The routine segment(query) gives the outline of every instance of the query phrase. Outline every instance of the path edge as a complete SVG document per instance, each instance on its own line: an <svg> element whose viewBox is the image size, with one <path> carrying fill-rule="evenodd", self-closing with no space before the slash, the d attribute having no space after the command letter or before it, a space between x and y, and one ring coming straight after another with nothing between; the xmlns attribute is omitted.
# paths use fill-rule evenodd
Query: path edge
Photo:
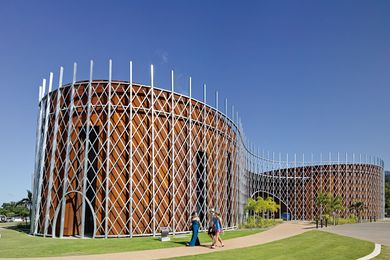
<svg viewBox="0 0 390 260"><path fill-rule="evenodd" d="M356 260L368 260L373 258L377 256L381 253L381 244L375 243L375 245L374 249L370 254L365 256L358 259Z"/></svg>

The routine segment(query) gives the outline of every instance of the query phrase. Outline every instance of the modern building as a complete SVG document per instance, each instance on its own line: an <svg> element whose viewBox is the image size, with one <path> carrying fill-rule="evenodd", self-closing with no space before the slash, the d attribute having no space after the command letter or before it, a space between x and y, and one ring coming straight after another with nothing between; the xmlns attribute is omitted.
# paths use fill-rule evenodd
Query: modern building
<svg viewBox="0 0 390 260"><path fill-rule="evenodd" d="M189 95L178 94L174 88L174 75L172 71L170 91L154 87L154 73L151 65L151 82L149 86L133 83L132 63L130 63L129 81L112 80L112 64L110 60L108 80L93 80L93 62L91 62L89 81L76 81L77 65L74 66L72 83L62 85L63 69L60 70L58 88L53 91L53 76L51 72L47 94L45 80L40 88L35 171L33 182L33 215L31 231L34 235L52 236L127 237L158 234L163 227L168 227L172 233L186 232L190 229L189 216L195 210L200 216L202 229L207 228L207 212L213 207L223 215L225 229L234 228L243 221L246 198L253 196L272 196L281 205L282 211L290 213L293 219L312 220L316 213L313 202L319 190L343 196L345 205L357 200L365 202L364 218L382 218L384 210L384 180L383 161L377 158L356 158L353 154L350 160L340 161L322 160L318 163L293 160L275 160L275 154L268 156L261 155L248 146L237 113L229 109L226 100L221 112L217 92L214 107L207 104L206 85L202 102L192 97L191 77L189 81Z"/></svg>

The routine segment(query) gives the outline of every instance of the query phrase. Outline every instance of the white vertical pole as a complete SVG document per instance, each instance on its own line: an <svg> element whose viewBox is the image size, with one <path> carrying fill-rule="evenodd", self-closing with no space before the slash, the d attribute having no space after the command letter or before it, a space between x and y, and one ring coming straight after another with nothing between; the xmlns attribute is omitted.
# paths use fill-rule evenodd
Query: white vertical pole
<svg viewBox="0 0 390 260"><path fill-rule="evenodd" d="M275 196L275 152L272 152L272 196ZM273 211L272 214L274 214Z"/></svg>
<svg viewBox="0 0 390 260"><path fill-rule="evenodd" d="M172 125L171 132L171 145L172 143L171 154L172 158L171 160L172 166L171 164L172 170L172 217L173 215L172 222L172 229L174 235L175 233L176 228L175 223L176 214L175 209L175 178L176 180L175 171L175 140L174 136L175 128L175 115L174 104L175 106L174 97L174 72L175 71L171 70L171 127Z"/></svg>
<svg viewBox="0 0 390 260"><path fill-rule="evenodd" d="M294 154L294 219L297 220L297 200L296 185L297 179L296 177L297 173L296 171L297 169L296 154Z"/></svg>
<svg viewBox="0 0 390 260"><path fill-rule="evenodd" d="M286 155L286 176L287 182L286 180L287 184L287 221L288 219L288 214L290 210L290 220L292 219L290 207L289 200L290 196L289 187L289 177L290 173L289 164L288 152Z"/></svg>
<svg viewBox="0 0 390 260"><path fill-rule="evenodd" d="M60 101L61 103L61 91L63 72L63 67L60 67L59 83L57 91L56 107L55 112L55 123L53 137L52 148L51 152L50 171L49 183L48 192L48 196L46 206L45 223L44 232L44 236L48 235L47 234L50 214L50 209L52 193L53 179L53 174L55 163L55 153L57 149L57 137L59 125ZM53 73L51 73L51 82L53 77Z"/></svg>
<svg viewBox="0 0 390 260"><path fill-rule="evenodd" d="M189 201L190 215L192 210L193 212L192 201L192 194L193 174L192 170L193 164L192 145L192 79L193 78L189 77L189 97L190 101L189 108L190 112L189 113L189 130L190 128L189 135L189 156L190 160L189 171L190 178L189 183Z"/></svg>
<svg viewBox="0 0 390 260"><path fill-rule="evenodd" d="M85 234L85 220L86 194L86 190L88 174L88 166L89 143L90 125L91 111L92 89L93 67L93 62L91 59L90 64L90 74L88 88L87 114L86 123L84 150L84 169L83 173L82 200L82 206L81 227L81 237L84 238Z"/></svg>
<svg viewBox="0 0 390 260"><path fill-rule="evenodd" d="M324 166L323 165L322 153L320 153L320 166L321 164L320 173L320 189L321 193L323 192L322 185L322 178ZM323 208L321 203L320 208L320 219L322 219L322 212Z"/></svg>
<svg viewBox="0 0 390 260"><path fill-rule="evenodd" d="M305 157L303 152L302 157L302 197L303 201L302 206L303 204L302 211L303 211L302 220L305 220L305 165L304 161L305 163Z"/></svg>
<svg viewBox="0 0 390 260"><path fill-rule="evenodd" d="M42 99L45 95L46 87L46 79L43 79L42 82Z"/></svg>
<svg viewBox="0 0 390 260"><path fill-rule="evenodd" d="M312 152L311 157L310 173L311 183L311 204L312 220L314 220L314 189L313 178L314 180L313 174L314 160L314 156Z"/></svg>
<svg viewBox="0 0 390 260"><path fill-rule="evenodd" d="M231 108L231 124L230 124L232 129L236 129L235 130L235 153L231 155L235 157L232 158L232 180L232 185L234 182L234 188L231 194L233 198L233 200L231 204L233 209L235 208L235 211L233 215L232 213L232 222L234 222L236 226L237 224L238 226L238 214L239 214L237 201L238 199L238 184L237 180L238 170L238 157L239 149L238 151L239 141L238 132L237 128L235 128L235 122L234 124L235 116L234 105L232 105ZM232 146L232 151L233 153L234 149Z"/></svg>
<svg viewBox="0 0 390 260"><path fill-rule="evenodd" d="M337 196L339 194L340 190L340 181L341 181L339 177L340 175L340 154L338 151L337 156L337 171L334 177L337 181L336 185L338 186L335 189L335 196Z"/></svg>
<svg viewBox="0 0 390 260"><path fill-rule="evenodd" d="M49 220L49 211L51 198L52 182L52 169L51 165L54 164L54 158L53 158L55 154L55 142L54 144L56 137L56 129L55 129L53 134L52 149L50 160L49 179L48 191L48 195L46 203L46 210L44 214L44 220L45 218L44 227L44 238L47 234L47 228ZM53 74L54 73L50 72L49 83L49 90L48 95L52 90ZM57 121L57 115L55 115L55 124L57 124L56 119ZM55 114L57 114L57 107L55 110ZM48 120L51 118L47 116Z"/></svg>
<svg viewBox="0 0 390 260"><path fill-rule="evenodd" d="M275 154L276 153L272 152L272 193L273 195L271 196L275 197L276 193L275 195ZM274 212L272 212L273 217L274 216Z"/></svg>
<svg viewBox="0 0 390 260"><path fill-rule="evenodd" d="M219 140L218 135L219 137L218 120L218 91L216 91L215 96L216 100L216 104L215 121L215 130L216 146L215 159L214 163L215 167L215 180L216 186L214 187L218 187L215 189L216 201L216 208L218 208L219 213L221 210L219 207L219 191L218 193L219 187L219 175L218 177L219 171L219 167L218 163L219 163L218 159L219 155Z"/></svg>
<svg viewBox="0 0 390 260"><path fill-rule="evenodd" d="M321 193L323 192L322 187L322 179L323 171L323 167L322 163L323 165L322 153L320 153L320 166L321 164L320 173L320 189ZM321 209L322 211L322 208Z"/></svg>
<svg viewBox="0 0 390 260"><path fill-rule="evenodd" d="M207 153L206 134L206 111L207 93L206 84L204 84L203 87L203 135L203 151L204 149L203 157L202 159L204 164L202 178L204 178L204 185L203 189L205 200L206 205L202 205L203 209L203 212L206 213L205 209L207 209L208 205L208 188L207 175L206 177L207 171Z"/></svg>
<svg viewBox="0 0 390 260"><path fill-rule="evenodd" d="M129 95L129 99L130 125L130 147L129 158L130 162L129 183L130 187L129 188L130 200L129 219L130 217L129 225L130 225L129 229L130 237L133 237L133 228L132 230L133 224L133 179L132 181L133 175L133 152L132 148L133 144L133 107L132 103L133 99L133 65L131 60L130 63L130 72L129 70L130 75L129 84L130 82L129 91L130 91Z"/></svg>
<svg viewBox="0 0 390 260"><path fill-rule="evenodd" d="M361 172L363 171L363 167L362 154L359 154L359 169L356 174L357 174L358 178L357 179L357 184L359 191L357 195L358 200L361 200L362 198L360 190L361 188Z"/></svg>
<svg viewBox="0 0 390 260"><path fill-rule="evenodd" d="M224 197L224 202L225 200L224 207L224 217L225 221L224 222L227 228L228 226L229 228L228 212L227 213L228 207L227 203L231 200L229 200L229 194L228 187L232 188L231 187L230 182L230 177L228 176L229 170L228 166L229 168L228 160L230 160L230 158L228 158L229 153L228 150L228 131L227 133L228 127L228 122L227 117L228 111L227 106L228 108L228 101L226 97L225 100L225 112L224 123L225 127L224 138L225 148L224 155L226 159L225 162L225 181L224 190L225 188Z"/></svg>
<svg viewBox="0 0 390 260"><path fill-rule="evenodd" d="M105 238L108 238L108 230L109 210L109 202L108 204L109 196L109 185L110 173L109 175L110 167L110 163L111 135L111 110L112 88L111 84L112 78L112 61L110 58L109 63L109 79L108 92L109 90L108 105L107 126L107 144L106 165L106 173L105 194Z"/></svg>
<svg viewBox="0 0 390 260"><path fill-rule="evenodd" d="M39 183L37 183L37 177L39 180L39 173L38 173L40 153L41 148L42 122L42 118L44 106L41 102L43 90L42 86L39 86L39 96L38 101L39 109L37 121L36 139L35 156L35 161L33 177L33 187L32 192L33 200L31 222L30 229L30 233L34 233L35 221L35 212L37 209L36 199L37 195L37 189L39 185Z"/></svg>
<svg viewBox="0 0 390 260"><path fill-rule="evenodd" d="M53 74L51 71L49 77L49 82L48 93L49 95L52 91L53 81Z"/></svg>
<svg viewBox="0 0 390 260"><path fill-rule="evenodd" d="M348 208L348 203L350 198L349 197L349 180L348 161L348 155L346 151L345 158L345 167L346 179L345 183L346 183L345 187L346 193L346 198L344 203L345 209L345 217L349 217L349 211L347 210ZM351 166L354 167L354 165Z"/></svg>
<svg viewBox="0 0 390 260"><path fill-rule="evenodd" d="M281 176L281 154L279 151L279 164L278 162L279 168L278 172L279 174L279 219L281 219L282 207L282 201L281 203L282 197L282 193Z"/></svg>
<svg viewBox="0 0 390 260"><path fill-rule="evenodd" d="M156 215L155 208L155 157L155 148L154 143L155 139L154 114L154 68L153 63L150 67L151 77L151 113L152 121L151 125L152 135L151 141L152 151L152 220L152 227L153 237L155 237L156 233L156 218L155 213Z"/></svg>
<svg viewBox="0 0 390 260"><path fill-rule="evenodd" d="M233 123L235 127L236 133L236 142L237 146L236 163L235 184L237 188L236 187L235 193L236 199L235 204L236 210L237 208L236 220L237 226L240 220L241 222L242 220L242 212L239 206L240 206L241 190L241 179L240 177L243 170L244 165L244 150L243 135L241 135L240 130L238 123L238 113L237 111L232 115L234 115L234 119ZM234 106L232 106L232 111L234 111Z"/></svg>
<svg viewBox="0 0 390 260"><path fill-rule="evenodd" d="M262 163L260 159L261 158L260 154L260 150L259 146L258 146L254 148L254 156L255 172L254 179L255 179L253 187L254 190L258 190L261 189L261 179L263 175L264 172L262 170ZM271 190L270 193L272 193ZM251 192L253 193L252 190Z"/></svg>
<svg viewBox="0 0 390 260"><path fill-rule="evenodd" d="M333 195L333 188L332 175L332 171L330 169L331 166L333 168L331 156L331 152L329 152L328 163L328 167L330 178L329 176L330 186L330 191Z"/></svg>
<svg viewBox="0 0 390 260"><path fill-rule="evenodd" d="M39 103L41 101L42 93L42 86L39 86L39 90L38 101Z"/></svg>
<svg viewBox="0 0 390 260"><path fill-rule="evenodd" d="M353 153L352 156L352 165L353 163L352 172L352 177L351 175L352 181L352 202L354 202L356 198L356 177L354 176L355 174L355 167L358 167L356 166L355 165L355 153Z"/></svg>
<svg viewBox="0 0 390 260"><path fill-rule="evenodd" d="M67 141L66 154L65 165L63 185L63 193L61 199L62 202L61 207L60 237L62 238L64 233L64 222L66 206L66 202L65 198L67 190L68 177L70 165L71 164L70 159L70 154L72 138L71 139L72 132L74 104L75 87L77 68L77 63L74 63L73 70L73 76L71 88L70 105L69 118L67 128ZM55 234L55 230L53 230L53 234Z"/></svg>
<svg viewBox="0 0 390 260"><path fill-rule="evenodd" d="M43 177L44 167L44 161L46 152L46 148L48 125L50 109L50 91L49 91L47 95L46 102L46 111L44 115L45 125L44 127L43 138L41 155L40 159L39 180L38 188L37 201L36 207L37 205L36 215L34 220L35 220L34 234L37 234L38 230L39 217L40 213L40 208L42 188ZM42 85L43 87L43 96L45 91L46 85L46 79L43 79ZM50 85L49 88L50 89Z"/></svg>

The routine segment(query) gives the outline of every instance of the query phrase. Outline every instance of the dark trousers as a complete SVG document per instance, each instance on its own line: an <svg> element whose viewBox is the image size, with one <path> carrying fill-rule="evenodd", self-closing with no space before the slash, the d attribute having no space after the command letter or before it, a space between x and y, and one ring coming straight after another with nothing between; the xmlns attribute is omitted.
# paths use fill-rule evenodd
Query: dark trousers
<svg viewBox="0 0 390 260"><path fill-rule="evenodd" d="M193 229L191 241L189 242L189 246L199 246L200 244L200 242L198 236L198 229L195 229L194 231Z"/></svg>

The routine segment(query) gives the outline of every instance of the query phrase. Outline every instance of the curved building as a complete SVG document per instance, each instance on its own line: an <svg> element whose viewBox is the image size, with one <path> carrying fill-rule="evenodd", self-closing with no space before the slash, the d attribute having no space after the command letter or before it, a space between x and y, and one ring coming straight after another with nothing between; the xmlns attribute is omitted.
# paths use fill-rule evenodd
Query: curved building
<svg viewBox="0 0 390 260"><path fill-rule="evenodd" d="M302 162L293 161L288 168L275 168L270 171L259 173L248 172L248 196L255 197L259 196L266 197L271 196L280 206L279 216L283 212L290 214L292 220L312 220L320 215L320 210L315 204L315 198L319 192L332 194L343 198L343 204L344 210L340 211L340 216L346 218L352 213L347 208L354 202L360 201L364 203L364 208L360 214L361 218L368 220L382 218L383 216L383 168L379 162L362 162L354 163L346 161L342 162L341 161L333 162L332 161L306 165Z"/></svg>
<svg viewBox="0 0 390 260"><path fill-rule="evenodd" d="M93 80L93 62L90 69L90 81L77 81L75 65L72 84L62 85L62 67L57 90L52 90L54 74L50 74L48 93L44 94L46 82L40 87L35 169L33 181L33 213L31 232L36 235L50 236L127 237L160 233L161 228L168 227L173 234L190 230L189 216L194 211L198 211L203 229L207 228L207 213L212 207L220 212L224 220L224 228L235 228L243 221L245 201L250 196L273 196L282 207L282 211L290 213L294 219L312 219L315 214L313 202L318 191L328 191L343 197L346 204L356 200L364 201L367 208L365 217L383 218L383 161L378 159L363 163L325 163L313 164L277 161L257 154L248 148L237 116L228 117L227 101L224 105L225 113L219 110L217 93L215 107L207 105L205 85L203 101L193 99L191 91L191 78L189 82L189 95L183 95L174 91L174 76L172 71L171 87L170 91L154 87L153 67L151 67L151 85L147 86L134 83L130 62L130 81L113 81L110 61L108 80Z"/></svg>

